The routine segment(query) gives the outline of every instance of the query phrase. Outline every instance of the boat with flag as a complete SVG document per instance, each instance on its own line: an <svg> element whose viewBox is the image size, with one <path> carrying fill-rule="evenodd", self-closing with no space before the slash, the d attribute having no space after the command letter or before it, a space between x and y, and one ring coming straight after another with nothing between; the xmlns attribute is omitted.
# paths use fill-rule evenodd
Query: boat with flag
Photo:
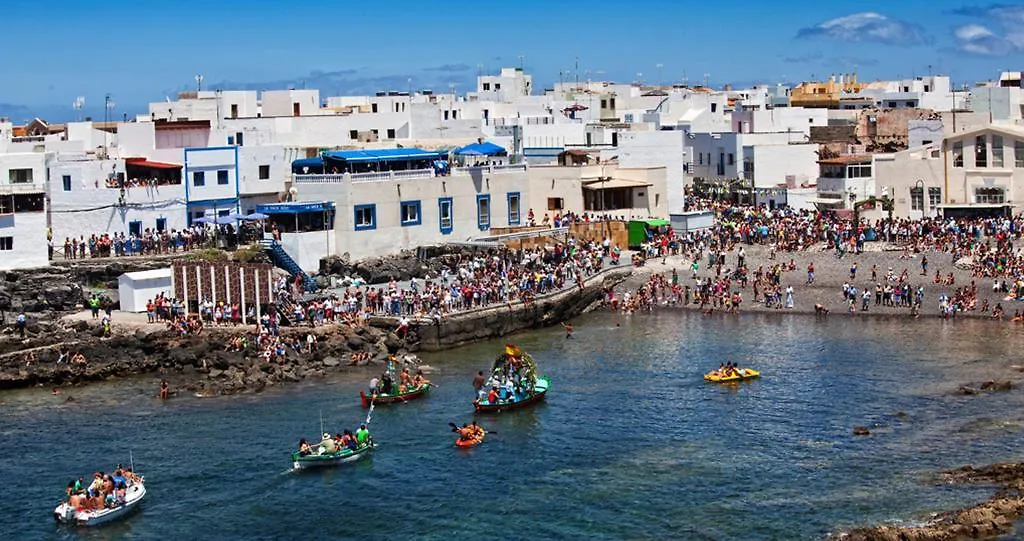
<svg viewBox="0 0 1024 541"><path fill-rule="evenodd" d="M319 442L310 443L303 437L299 443L299 449L291 454L291 458L294 470L305 470L334 467L368 458L377 446L369 432L368 428L373 411L373 406L371 403L370 410L364 423L354 432L348 429L334 435L324 431L321 415L321 431L322 435Z"/></svg>
<svg viewBox="0 0 1024 541"><path fill-rule="evenodd" d="M371 381L369 394L365 391L360 391L361 407L368 408L373 404L384 404L403 403L423 397L429 390L433 384L424 378L422 372L418 370L415 376L410 375L407 367L396 373L396 363L393 356L387 360L387 368L382 376Z"/></svg>
<svg viewBox="0 0 1024 541"><path fill-rule="evenodd" d="M550 387L550 378L537 375L537 367L533 357L513 344L506 344L505 349L494 361L490 376L485 385L478 390L478 396L474 403L475 411L481 413L494 413L528 406L543 400Z"/></svg>
<svg viewBox="0 0 1024 541"><path fill-rule="evenodd" d="M143 477L136 475L131 468L125 469L119 466L113 473L105 474L98 472L94 473L91 483L87 485L81 477L76 481L71 481L66 490L67 498L58 505L53 512L55 521L65 524L90 527L103 525L121 519L137 510L146 494L146 490Z"/></svg>

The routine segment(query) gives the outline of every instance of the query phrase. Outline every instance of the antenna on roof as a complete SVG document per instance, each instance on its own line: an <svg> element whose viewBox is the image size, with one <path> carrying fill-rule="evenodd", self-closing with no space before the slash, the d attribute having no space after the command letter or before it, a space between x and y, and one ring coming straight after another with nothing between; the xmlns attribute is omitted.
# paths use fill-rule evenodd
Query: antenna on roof
<svg viewBox="0 0 1024 541"><path fill-rule="evenodd" d="M76 112L76 121L81 121L81 112L84 106L85 100L85 96L79 96L74 99L73 106Z"/></svg>

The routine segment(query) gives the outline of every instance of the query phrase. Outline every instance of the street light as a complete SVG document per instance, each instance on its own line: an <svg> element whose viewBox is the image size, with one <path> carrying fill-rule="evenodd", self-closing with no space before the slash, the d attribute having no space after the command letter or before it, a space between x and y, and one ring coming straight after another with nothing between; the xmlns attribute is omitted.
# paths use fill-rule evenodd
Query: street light
<svg viewBox="0 0 1024 541"><path fill-rule="evenodd" d="M203 78L204 78L202 74L198 74L193 78L196 80L197 84L197 92L201 92Z"/></svg>

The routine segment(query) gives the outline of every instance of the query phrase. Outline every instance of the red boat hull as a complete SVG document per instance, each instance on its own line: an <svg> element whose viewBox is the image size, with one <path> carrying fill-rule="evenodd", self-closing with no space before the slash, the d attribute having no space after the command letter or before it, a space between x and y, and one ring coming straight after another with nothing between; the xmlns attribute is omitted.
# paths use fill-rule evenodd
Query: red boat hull
<svg viewBox="0 0 1024 541"><path fill-rule="evenodd" d="M360 391L360 395L362 407L366 408L370 408L371 400L374 405L390 404L398 402L402 403L423 397L429 389L431 385L427 384L411 392L399 395L377 395L373 397L366 395L365 391Z"/></svg>

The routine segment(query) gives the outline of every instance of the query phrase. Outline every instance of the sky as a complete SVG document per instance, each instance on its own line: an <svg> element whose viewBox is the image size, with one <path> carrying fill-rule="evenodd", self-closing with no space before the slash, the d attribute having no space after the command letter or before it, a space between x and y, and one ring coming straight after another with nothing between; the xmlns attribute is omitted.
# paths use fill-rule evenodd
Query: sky
<svg viewBox="0 0 1024 541"><path fill-rule="evenodd" d="M637 81L652 84L709 82L712 86L788 82L827 78L832 73L857 72L861 81L940 73L950 75L957 85L995 78L1000 70L1024 70L1024 3L969 3L953 0L864 1L852 3L793 0L721 2L650 0L643 2L567 2L556 0L520 0L505 3L393 1L131 0L58 4L34 0L3 0L0 16L10 37L0 58L0 114L18 123L34 115L57 121L75 119L75 97L85 97L82 114L102 119L106 94L111 95L111 117L144 113L148 104L197 87L196 75L202 75L202 89L242 89L319 88L322 96L364 94L385 90L430 89L462 93L475 89L475 75L521 64L533 77L538 90L563 79Z"/></svg>

